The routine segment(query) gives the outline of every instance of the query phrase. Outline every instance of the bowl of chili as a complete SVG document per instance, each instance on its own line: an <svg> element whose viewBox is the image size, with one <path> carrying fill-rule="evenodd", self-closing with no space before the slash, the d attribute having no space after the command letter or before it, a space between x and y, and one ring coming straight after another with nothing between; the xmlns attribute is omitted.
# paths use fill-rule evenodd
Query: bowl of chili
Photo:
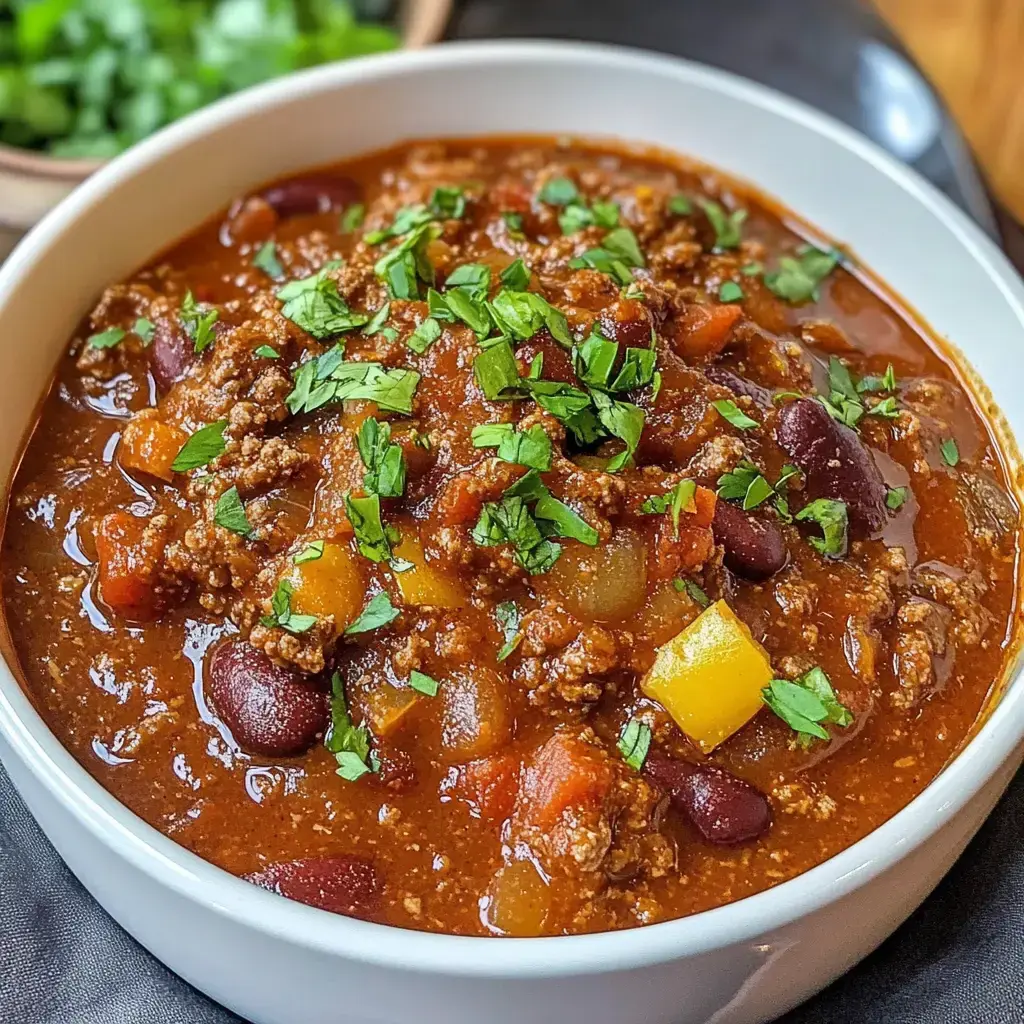
<svg viewBox="0 0 1024 1024"><path fill-rule="evenodd" d="M4 467L14 472L4 536L5 667L0 675L0 752L25 801L76 874L122 926L190 982L253 1021L372 1019L760 1022L787 1010L867 954L927 896L990 811L1021 759L1017 481L1021 380L1004 352L1024 334L1024 288L997 247L932 187L849 129L777 93L696 64L613 48L539 43L454 45L314 70L235 96L174 125L108 165L41 222L0 271ZM68 337L73 338L28 448L23 443ZM280 488L310 473L316 494ZM175 249L183 226L208 224Z"/></svg>

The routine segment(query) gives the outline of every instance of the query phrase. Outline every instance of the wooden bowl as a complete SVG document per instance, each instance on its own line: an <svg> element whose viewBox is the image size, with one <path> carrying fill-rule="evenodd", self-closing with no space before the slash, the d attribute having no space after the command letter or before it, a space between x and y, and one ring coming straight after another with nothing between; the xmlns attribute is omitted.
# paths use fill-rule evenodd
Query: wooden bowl
<svg viewBox="0 0 1024 1024"><path fill-rule="evenodd" d="M0 145L0 260L6 255L22 235L62 199L105 162L94 159L60 159L35 151ZM402 47L408 49L422 48L441 38L451 12L452 0L403 0L399 7L398 21L402 36Z"/></svg>

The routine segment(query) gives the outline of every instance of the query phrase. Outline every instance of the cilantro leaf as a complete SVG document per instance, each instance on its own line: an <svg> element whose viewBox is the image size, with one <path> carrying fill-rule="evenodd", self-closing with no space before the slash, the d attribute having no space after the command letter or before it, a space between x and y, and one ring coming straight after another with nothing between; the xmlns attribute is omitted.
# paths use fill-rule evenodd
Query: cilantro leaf
<svg viewBox="0 0 1024 1024"><path fill-rule="evenodd" d="M821 723L834 724L846 729L853 721L853 715L839 700L826 673L820 667L816 666L795 681L774 679L762 691L762 699L767 706L797 733L800 744L807 747L814 739L829 740L831 736Z"/></svg>
<svg viewBox="0 0 1024 1024"><path fill-rule="evenodd" d="M253 531L236 486L232 486L217 499L214 512L214 522L220 526L243 537L248 537Z"/></svg>
<svg viewBox="0 0 1024 1024"><path fill-rule="evenodd" d="M184 472L207 465L225 451L226 445L223 434L228 420L220 420L200 428L185 441L174 460L171 467L174 472Z"/></svg>
<svg viewBox="0 0 1024 1024"><path fill-rule="evenodd" d="M117 327L113 327L92 335L87 340L88 347L98 349L110 348L115 346L120 343L125 336L126 332L122 329Z"/></svg>
<svg viewBox="0 0 1024 1024"><path fill-rule="evenodd" d="M494 400L517 397L520 382L518 365L511 344L505 339L479 352L474 361L474 372L477 383L487 399Z"/></svg>
<svg viewBox="0 0 1024 1024"><path fill-rule="evenodd" d="M652 737L652 732L649 726L634 718L630 718L619 737L617 747L625 762L628 766L639 772L642 768L648 754Z"/></svg>
<svg viewBox="0 0 1024 1024"><path fill-rule="evenodd" d="M204 310L194 299L193 293L189 290L182 301L179 311L179 320L186 334L193 342L195 353L201 353L214 341L215 335L212 327L218 321L219 313L216 308Z"/></svg>
<svg viewBox="0 0 1024 1024"><path fill-rule="evenodd" d="M277 256L276 245L273 240L267 240L253 256L252 265L266 274L274 280L279 280L284 277L285 271Z"/></svg>
<svg viewBox="0 0 1024 1024"><path fill-rule="evenodd" d="M715 201L707 198L701 197L696 200L697 204L705 214L715 234L715 248L721 250L735 249L739 246L742 239L742 227L748 215L747 211L743 209L732 211L726 211L722 205Z"/></svg>
<svg viewBox="0 0 1024 1024"><path fill-rule="evenodd" d="M845 502L833 499L819 498L811 502L795 515L795 520L816 522L822 529L823 538L814 537L808 538L811 545L821 554L830 558L840 558L846 554L848 539L848 512Z"/></svg>
<svg viewBox="0 0 1024 1024"><path fill-rule="evenodd" d="M410 672L409 679L409 684L412 689L424 695L432 697L437 695L439 688L439 682L430 676L420 671L414 669Z"/></svg>
<svg viewBox="0 0 1024 1024"><path fill-rule="evenodd" d="M715 400L711 404L716 411L733 426L744 431L759 427L759 422L746 415L733 400Z"/></svg>
<svg viewBox="0 0 1024 1024"><path fill-rule="evenodd" d="M522 637L519 631L521 615L517 605L510 600L499 604L495 609L495 614L504 637L504 643L497 653L497 660L501 662L507 659L514 651L521 641Z"/></svg>
<svg viewBox="0 0 1024 1024"><path fill-rule="evenodd" d="M539 424L535 424L525 431L519 431L511 424L501 424L488 424L474 427L471 435L474 446L478 448L489 447L497 447L497 457L507 462L524 466L546 472L552 468L552 450L551 439Z"/></svg>
<svg viewBox="0 0 1024 1024"><path fill-rule="evenodd" d="M841 253L834 249L823 251L811 246L801 246L796 257L782 257L779 261L779 269L765 274L764 281L767 287L779 297L792 304L818 300L820 284L826 279L840 262Z"/></svg>
<svg viewBox="0 0 1024 1024"><path fill-rule="evenodd" d="M384 497L398 497L404 493L406 478L406 465L401 447L391 442L391 425L387 422L381 422L370 416L361 425L357 434L357 445L363 463L367 470L363 481L366 492Z"/></svg>
<svg viewBox="0 0 1024 1024"><path fill-rule="evenodd" d="M427 316L406 339L406 343L410 349L418 354L423 354L441 337L442 329L437 319Z"/></svg>
<svg viewBox="0 0 1024 1024"><path fill-rule="evenodd" d="M135 322L132 329L135 334L139 337L144 346L148 347L153 339L155 331L155 326L152 321L145 317L139 317Z"/></svg>
<svg viewBox="0 0 1024 1024"><path fill-rule="evenodd" d="M392 556L391 539L381 520L380 498L378 494L374 493L361 497L353 497L349 494L345 494L344 501L347 516L352 526L360 553L373 562L380 563L389 561Z"/></svg>
<svg viewBox="0 0 1024 1024"><path fill-rule="evenodd" d="M338 764L337 773L347 781L355 781L373 770L371 757L369 732L365 726L356 727L350 718L341 675L336 671L332 675L331 716L330 727L324 739L325 748L335 756Z"/></svg>
<svg viewBox="0 0 1024 1024"><path fill-rule="evenodd" d="M556 177L548 180L537 194L538 201L551 205L564 207L580 198L578 188L572 180L566 177Z"/></svg>
<svg viewBox="0 0 1024 1024"><path fill-rule="evenodd" d="M389 624L400 615L400 609L394 607L387 592L381 591L370 600L356 620L345 629L345 635L352 635L380 628Z"/></svg>
<svg viewBox="0 0 1024 1024"><path fill-rule="evenodd" d="M278 627L293 634L302 634L312 628L317 622L316 616L297 614L292 611L291 603L293 595L293 584L287 579L279 580L271 597L272 614L261 616L260 623L267 627Z"/></svg>
<svg viewBox="0 0 1024 1024"><path fill-rule="evenodd" d="M327 274L339 264L329 263L314 275L290 282L279 290L276 297L283 302L281 312L283 316L319 340L327 338L365 325L370 319L367 314L353 312L339 293L337 282Z"/></svg>
<svg viewBox="0 0 1024 1024"><path fill-rule="evenodd" d="M942 441L940 448L940 453L943 460L949 467L956 467L960 460L959 448L955 439L951 438Z"/></svg>
<svg viewBox="0 0 1024 1024"><path fill-rule="evenodd" d="M317 539L309 542L300 552L296 553L292 560L294 564L298 565L308 562L318 560L323 557L325 544L324 540Z"/></svg>

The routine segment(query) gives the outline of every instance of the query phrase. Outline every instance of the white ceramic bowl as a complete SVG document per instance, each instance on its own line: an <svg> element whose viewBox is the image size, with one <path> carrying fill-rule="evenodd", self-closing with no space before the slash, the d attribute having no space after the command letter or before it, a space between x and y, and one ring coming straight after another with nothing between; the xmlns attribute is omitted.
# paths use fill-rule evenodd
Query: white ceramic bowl
<svg viewBox="0 0 1024 1024"><path fill-rule="evenodd" d="M101 170L36 228L0 273L0 472L6 478L59 352L96 295L245 190L269 178L411 137L526 132L621 136L688 153L757 183L852 248L940 331L966 349L1008 418L1024 436L1024 366L1017 354L1024 343L1024 288L1007 261L984 235L932 187L849 129L791 100L726 74L676 60L607 48L557 44L454 45L322 68L241 94L175 125ZM865 839L799 878L737 903L689 918L630 931L565 938L503 940L453 937L399 930L338 917L279 898L231 877L175 845L118 804L57 744L5 666L0 671L0 755L28 805L68 864L109 912L172 969L219 1001L260 1024L406 1024L547 1024L740 1024L769 1019L809 996L874 948L921 902L974 834L1020 762L1024 720L1024 685L1016 677L973 743L909 806Z"/></svg>

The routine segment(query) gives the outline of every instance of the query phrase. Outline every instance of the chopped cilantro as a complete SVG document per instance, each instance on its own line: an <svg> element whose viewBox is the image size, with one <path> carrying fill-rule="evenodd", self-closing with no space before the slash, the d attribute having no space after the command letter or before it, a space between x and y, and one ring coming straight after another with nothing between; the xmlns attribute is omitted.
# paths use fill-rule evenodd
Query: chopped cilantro
<svg viewBox="0 0 1024 1024"><path fill-rule="evenodd" d="M434 271L426 255L426 249L430 242L439 237L441 230L438 225L429 222L421 224L407 233L395 247L378 259L374 267L375 274L387 287L392 298L401 299L419 299L419 280L431 285L434 281Z"/></svg>
<svg viewBox="0 0 1024 1024"><path fill-rule="evenodd" d="M139 317L135 322L132 329L135 334L139 337L145 347L152 343L155 331L155 325L147 318L143 317Z"/></svg>
<svg viewBox="0 0 1024 1024"><path fill-rule="evenodd" d="M220 526L243 537L251 535L253 529L248 519L236 486L232 486L217 499L214 512L214 522Z"/></svg>
<svg viewBox="0 0 1024 1024"><path fill-rule="evenodd" d="M413 398L421 375L408 368L384 368L377 362L347 362L343 360L344 349L338 345L324 354L301 365L295 373L293 390L285 399L291 413L312 412L330 402L359 399L376 402L382 410L411 415Z"/></svg>
<svg viewBox="0 0 1024 1024"><path fill-rule="evenodd" d="M424 354L442 335L442 327L436 318L427 316L406 339L406 343L410 349L418 354Z"/></svg>
<svg viewBox="0 0 1024 1024"><path fill-rule="evenodd" d="M430 676L420 671L414 669L410 673L409 680L409 684L412 689L424 695L432 697L437 695L439 688L439 682Z"/></svg>
<svg viewBox="0 0 1024 1024"><path fill-rule="evenodd" d="M342 213L339 219L339 229L344 233L352 233L358 230L362 225L365 219L365 205L361 203L354 203L345 209Z"/></svg>
<svg viewBox="0 0 1024 1024"><path fill-rule="evenodd" d="M673 587L679 592L686 592L697 605L702 608L706 608L711 604L710 599L703 589L697 584L691 580L677 578L673 580Z"/></svg>
<svg viewBox="0 0 1024 1024"><path fill-rule="evenodd" d="M501 662L507 659L521 642L522 637L519 631L521 615L517 605L511 601L506 601L499 604L495 609L495 616L502 631L504 639L504 643L497 653L497 660Z"/></svg>
<svg viewBox="0 0 1024 1024"><path fill-rule="evenodd" d="M482 425L472 428L472 442L476 448L497 447L497 457L507 462L524 466L546 472L552 468L552 447L550 438L539 424L535 424L525 431L519 431L513 424L500 423Z"/></svg>
<svg viewBox="0 0 1024 1024"><path fill-rule="evenodd" d="M349 714L341 674L336 671L332 675L331 716L330 727L324 739L325 748L336 757L338 765L337 774L347 781L355 781L373 770L374 761L370 751L370 737L366 726L354 726Z"/></svg>
<svg viewBox="0 0 1024 1024"><path fill-rule="evenodd" d="M292 611L291 604L293 593L292 583L286 579L279 580L271 598L272 614L261 616L260 623L266 627L279 627L290 633L299 634L306 632L314 626L317 620L316 616L296 614Z"/></svg>
<svg viewBox="0 0 1024 1024"><path fill-rule="evenodd" d="M345 635L351 635L366 632L388 625L400 615L400 609L394 607L387 592L383 591L377 594L369 601L355 621L345 629Z"/></svg>
<svg viewBox="0 0 1024 1024"><path fill-rule="evenodd" d="M339 293L337 283L328 273L340 266L336 261L325 265L314 275L289 282L278 291L276 296L283 304L281 312L283 316L319 340L327 338L365 325L370 319L368 314L353 312Z"/></svg>
<svg viewBox="0 0 1024 1024"><path fill-rule="evenodd" d="M193 294L189 289L182 301L179 312L179 319L186 334L193 342L195 353L202 353L213 341L215 337L213 326L220 316L216 308L205 310L195 301Z"/></svg>
<svg viewBox="0 0 1024 1024"><path fill-rule="evenodd" d="M823 538L813 537L809 538L811 545L821 554L830 558L840 558L846 554L848 539L848 512L845 502L833 499L819 498L811 502L795 515L795 520L800 521L810 521L818 524L822 530Z"/></svg>
<svg viewBox="0 0 1024 1024"><path fill-rule="evenodd" d="M663 495L651 495L642 503L640 511L645 514L660 514L671 513L674 535L678 539L681 512L685 511L691 513L696 511L695 497L696 491L696 483L692 480L680 480L673 488Z"/></svg>
<svg viewBox="0 0 1024 1024"><path fill-rule="evenodd" d="M325 541L317 539L310 542L299 552L292 559L294 564L298 565L321 559L324 553Z"/></svg>
<svg viewBox="0 0 1024 1024"><path fill-rule="evenodd" d="M951 438L942 441L940 448L940 453L943 460L949 467L956 467L960 460L959 448L955 439Z"/></svg>
<svg viewBox="0 0 1024 1024"><path fill-rule="evenodd" d="M252 263L254 267L261 270L275 281L284 278L285 271L278 258L274 240L269 240L262 245L253 258Z"/></svg>
<svg viewBox="0 0 1024 1024"><path fill-rule="evenodd" d="M652 732L649 726L634 718L630 718L619 737L617 747L625 762L628 766L639 772L642 768L648 754L652 737Z"/></svg>
<svg viewBox="0 0 1024 1024"><path fill-rule="evenodd" d="M385 527L381 518L380 497L376 492L365 496L357 497L346 494L344 500L347 516L352 526L360 553L375 563L389 562L392 557L392 535Z"/></svg>
<svg viewBox="0 0 1024 1024"><path fill-rule="evenodd" d="M557 177L548 180L541 189L537 197L540 201L551 205L563 207L573 202L579 198L579 192L577 186L567 177Z"/></svg>
<svg viewBox="0 0 1024 1024"><path fill-rule="evenodd" d="M834 249L823 251L808 245L800 247L797 257L782 257L779 262L779 269L764 274L764 282L772 292L789 303L796 304L819 299L819 286L840 262L841 253Z"/></svg>
<svg viewBox="0 0 1024 1024"><path fill-rule="evenodd" d="M733 211L727 211L716 201L701 197L696 200L697 204L705 214L715 233L715 248L721 250L735 249L739 246L742 239L742 226L748 215L746 210L740 209Z"/></svg>
<svg viewBox="0 0 1024 1024"><path fill-rule="evenodd" d="M733 426L744 431L759 427L759 423L744 413L733 400L716 400L711 403L717 412Z"/></svg>
<svg viewBox="0 0 1024 1024"><path fill-rule="evenodd" d="M499 276L503 285L514 292L525 291L529 284L531 276L530 270L525 264L521 258L518 258L502 270Z"/></svg>
<svg viewBox="0 0 1024 1024"><path fill-rule="evenodd" d="M367 324L363 328L361 333L365 336L371 336L382 331L390 315L390 302L385 302L374 314Z"/></svg>
<svg viewBox="0 0 1024 1024"><path fill-rule="evenodd" d="M398 497L404 493L406 478L406 465L401 447L391 442L391 425L387 422L381 422L370 416L361 425L357 433L357 446L366 471L363 481L367 493L387 497Z"/></svg>
<svg viewBox="0 0 1024 1024"><path fill-rule="evenodd" d="M474 371L477 382L487 399L494 400L517 397L519 385L519 371L511 344L507 341L501 341L479 352L474 361Z"/></svg>
<svg viewBox="0 0 1024 1024"><path fill-rule="evenodd" d="M174 460L171 467L174 472L184 472L207 465L225 451L226 445L223 435L228 420L220 420L200 428L185 441Z"/></svg>
<svg viewBox="0 0 1024 1024"><path fill-rule="evenodd" d="M453 187L438 187L434 189L428 205L429 212L435 217L442 219L460 219L464 216L466 207L466 199L463 189L453 185Z"/></svg>
<svg viewBox="0 0 1024 1024"><path fill-rule="evenodd" d="M732 281L724 281L720 288L718 295L719 300L723 303L735 303L743 301L745 297L743 290L738 284Z"/></svg>
<svg viewBox="0 0 1024 1024"><path fill-rule="evenodd" d="M669 198L666 207L669 213L678 216L687 216L693 212L693 204L690 198L686 195L682 193L678 193Z"/></svg>
<svg viewBox="0 0 1024 1024"><path fill-rule="evenodd" d="M523 232L523 218L522 214L514 211L504 211L501 215L510 235L513 239L520 240L524 237Z"/></svg>
<svg viewBox="0 0 1024 1024"><path fill-rule="evenodd" d="M909 488L903 486L888 489L886 496L886 505L890 510L895 511L902 507L909 495Z"/></svg>
<svg viewBox="0 0 1024 1024"><path fill-rule="evenodd" d="M816 666L794 681L774 679L762 691L762 699L769 708L798 734L798 740L802 746L808 746L814 739L829 740L831 736L821 723L833 724L846 729L853 721L853 715L839 700L826 673Z"/></svg>
<svg viewBox="0 0 1024 1024"><path fill-rule="evenodd" d="M126 331L116 326L90 336L87 341L88 347L96 349L102 349L114 347L125 337Z"/></svg>

